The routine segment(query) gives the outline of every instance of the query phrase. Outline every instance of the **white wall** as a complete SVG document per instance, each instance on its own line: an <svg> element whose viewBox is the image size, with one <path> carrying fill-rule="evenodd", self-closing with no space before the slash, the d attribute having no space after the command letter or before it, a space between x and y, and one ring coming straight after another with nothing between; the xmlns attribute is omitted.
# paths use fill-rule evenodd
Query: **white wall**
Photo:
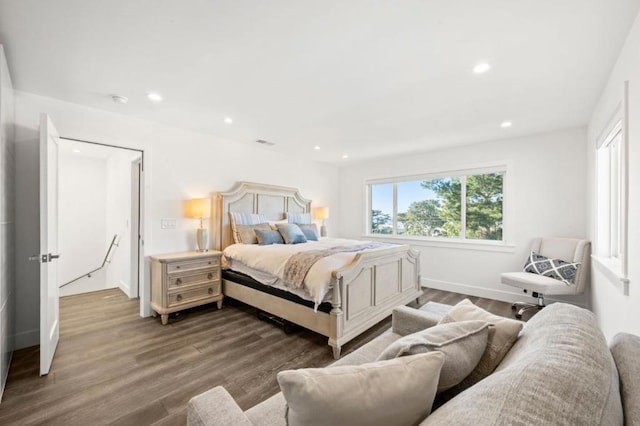
<svg viewBox="0 0 640 426"><path fill-rule="evenodd" d="M107 171L105 159L86 157L60 150L59 159L59 241L58 239L60 257L58 269L59 285L66 283L100 266L104 257L106 246L105 240L106 230L106 204ZM105 280L105 271L101 270L88 277L82 278L60 289L60 295L64 296L115 287Z"/></svg>
<svg viewBox="0 0 640 426"><path fill-rule="evenodd" d="M624 81L629 80L629 151L628 155L629 169L629 198L628 249L629 267L628 276L630 280L629 293L627 297L598 270L592 268L593 275L591 304L606 337L611 338L616 332L623 331L640 334L640 321L637 316L640 311L640 233L640 15L638 15L599 101L588 126L588 143L587 147L588 159L589 201L589 230L592 239L595 234L595 146L597 138L612 116L617 105L622 99Z"/></svg>
<svg viewBox="0 0 640 426"><path fill-rule="evenodd" d="M11 79L4 54L3 48L0 44L0 398L1 400L8 373L10 361L14 347L15 319L15 287L16 280L15 267L15 167L14 120L14 94Z"/></svg>
<svg viewBox="0 0 640 426"><path fill-rule="evenodd" d="M16 92L16 110L18 151L17 160L18 219L17 224L20 242L17 246L18 294L17 328L21 336L20 347L38 343L39 309L38 264L26 262L27 255L38 252L38 230L31 225L38 222L38 175L37 134L39 114L44 111L50 115L61 135L98 142L144 149L145 171L145 206L147 217L145 233L145 255L193 249L193 222L181 219L183 199L207 196L215 191L228 190L239 180L298 187L304 196L313 200L315 206L329 206L332 212L338 210L338 169L332 165L299 159L249 143L225 140L209 135L184 130L23 92ZM176 218L178 225L176 230L160 230L160 221L164 218ZM334 214L328 221L329 230L338 227L338 218ZM143 287L148 289L148 277ZM148 304L148 291L144 298Z"/></svg>
<svg viewBox="0 0 640 426"><path fill-rule="evenodd" d="M586 237L586 175L585 129L572 129L516 139L510 139L369 162L340 168L340 228L342 237L361 238L365 232L366 195L365 180L424 174L491 164L507 164L509 168L505 180L505 232L508 246L496 251L477 245L466 246L410 242L412 246L421 252L421 268L422 284L429 287L509 301L527 299L515 288L500 284L500 273L521 270L533 238L547 236ZM586 305L586 296L570 299L575 303Z"/></svg>
<svg viewBox="0 0 640 426"><path fill-rule="evenodd" d="M114 249L111 261L106 267L107 282L113 287L119 287L130 297L132 296L131 281L131 172L131 162L136 158L140 157L140 153L134 153L130 151L114 149L107 161L106 213L106 243L110 244L115 234L119 235L119 244Z"/></svg>

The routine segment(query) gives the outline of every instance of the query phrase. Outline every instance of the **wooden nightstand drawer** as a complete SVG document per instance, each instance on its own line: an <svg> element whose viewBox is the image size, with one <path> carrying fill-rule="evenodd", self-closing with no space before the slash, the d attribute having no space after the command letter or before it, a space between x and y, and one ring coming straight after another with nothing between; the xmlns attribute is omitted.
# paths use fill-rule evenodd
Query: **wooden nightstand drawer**
<svg viewBox="0 0 640 426"><path fill-rule="evenodd" d="M173 290L173 289L186 287L210 281L219 281L221 276L221 272L219 268L216 269L198 270L188 273L173 274L169 275L167 279L168 289Z"/></svg>
<svg viewBox="0 0 640 426"><path fill-rule="evenodd" d="M221 283L218 281L207 286L194 288L186 291L171 293L168 296L168 306L171 307L190 303L201 300L213 298L221 294Z"/></svg>
<svg viewBox="0 0 640 426"><path fill-rule="evenodd" d="M186 252L151 256L151 279L152 283L150 304L154 312L161 315L163 326L168 323L169 314L208 303L216 302L219 310L221 309L223 300L221 274L221 251L209 251L207 252Z"/></svg>
<svg viewBox="0 0 640 426"><path fill-rule="evenodd" d="M193 270L200 270L204 268L219 267L220 265L220 261L219 257L213 257L215 258L190 260L185 261L173 262L167 264L167 272L170 273L181 272Z"/></svg>

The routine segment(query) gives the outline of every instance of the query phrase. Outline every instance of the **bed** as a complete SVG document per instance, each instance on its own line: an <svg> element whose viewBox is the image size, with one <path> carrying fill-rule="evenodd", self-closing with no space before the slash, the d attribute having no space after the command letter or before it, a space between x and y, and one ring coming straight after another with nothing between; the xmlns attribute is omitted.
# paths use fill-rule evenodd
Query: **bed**
<svg viewBox="0 0 640 426"><path fill-rule="evenodd" d="M287 292L267 284L261 285L250 278L246 279L245 271L227 271L223 276L223 292L226 297L230 297L327 337L335 359L339 359L342 346L388 316L395 307L409 303L421 296L419 253L404 245L389 245L355 253L347 264L330 272L330 291L323 297L324 303L314 302L302 303L294 297L286 297ZM261 214L270 221L283 221L287 215L310 213L311 201L302 197L297 189L249 182L239 182L230 192L214 193L213 225L214 246L216 250L232 249L235 243L229 214Z"/></svg>

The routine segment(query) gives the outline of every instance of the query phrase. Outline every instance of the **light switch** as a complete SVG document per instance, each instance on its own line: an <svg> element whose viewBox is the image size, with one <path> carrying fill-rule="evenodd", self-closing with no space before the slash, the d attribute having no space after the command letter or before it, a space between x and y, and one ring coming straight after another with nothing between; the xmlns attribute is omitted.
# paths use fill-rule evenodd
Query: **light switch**
<svg viewBox="0 0 640 426"><path fill-rule="evenodd" d="M161 229L176 229L176 219L161 219Z"/></svg>

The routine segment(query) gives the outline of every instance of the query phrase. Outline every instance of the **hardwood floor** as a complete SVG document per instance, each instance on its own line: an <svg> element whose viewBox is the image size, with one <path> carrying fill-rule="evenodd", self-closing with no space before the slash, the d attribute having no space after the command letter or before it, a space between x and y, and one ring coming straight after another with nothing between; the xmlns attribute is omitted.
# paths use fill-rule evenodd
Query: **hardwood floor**
<svg viewBox="0 0 640 426"><path fill-rule="evenodd" d="M37 346L15 351L0 411L0 424L94 425L99 424L130 425L182 425L186 423L186 404L191 397L218 385L224 385L241 407L246 409L278 392L276 373L285 369L326 366L333 361L326 337L304 330L287 335L278 326L258 319L254 308L226 299L224 308L218 312L215 304L190 310L171 317L167 326L160 325L160 318L139 318L138 300L129 300L118 288L62 298L60 302L60 341L49 376L38 377L39 353ZM344 355L379 335L391 325L388 318L343 347ZM468 296L428 289L420 300L420 305L430 301L453 304ZM498 315L513 317L508 303L473 297L468 297L476 304Z"/></svg>

